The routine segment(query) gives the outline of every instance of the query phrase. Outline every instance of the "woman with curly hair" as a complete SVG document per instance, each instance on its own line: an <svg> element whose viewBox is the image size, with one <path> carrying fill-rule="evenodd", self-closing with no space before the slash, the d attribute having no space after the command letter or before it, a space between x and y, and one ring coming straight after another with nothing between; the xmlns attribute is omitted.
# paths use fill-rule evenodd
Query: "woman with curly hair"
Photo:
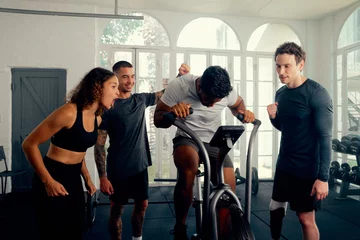
<svg viewBox="0 0 360 240"><path fill-rule="evenodd" d="M36 127L24 141L22 145L23 150L28 160L34 169L33 188L35 205L40 239L82 239L83 227L85 212L85 200L81 176L84 180L86 188L91 195L95 193L96 189L91 179L84 160L87 149L95 144L97 139L97 129L101 122L101 115L104 109L109 109L119 94L118 85L118 80L113 72L100 68L95 68L88 72L75 88L69 93L66 103L53 112ZM51 143L46 156L42 157L38 146L51 138Z"/></svg>

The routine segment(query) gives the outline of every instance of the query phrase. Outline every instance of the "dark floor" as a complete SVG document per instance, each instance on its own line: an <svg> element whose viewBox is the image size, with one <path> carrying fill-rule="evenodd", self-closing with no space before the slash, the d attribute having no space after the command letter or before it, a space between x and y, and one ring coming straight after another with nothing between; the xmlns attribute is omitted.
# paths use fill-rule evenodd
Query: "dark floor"
<svg viewBox="0 0 360 240"><path fill-rule="evenodd" d="M323 202L322 209L316 215L317 222L321 235L322 240L331 240L335 239L348 240L360 240L360 201L350 198L343 200L336 199L338 194L334 191L330 191L329 197ZM15 239L36 239L36 235L34 215L29 194L18 194L7 196L0 209L0 240ZM172 201L173 187L152 187L149 191L149 206L147 210L143 233L143 240L153 239L172 239L172 235L168 233L172 228L175 222L173 205ZM257 196L252 198L252 206L251 225L254 233L257 240L269 240L270 238L268 206L272 189L272 183L261 183L259 192ZM101 239L109 239L107 228L107 220L109 212L109 207L107 198L101 195L99 204L96 210L96 218L92 228L85 233L86 239L90 240ZM289 209L283 225L283 239L296 240L301 240L301 230L296 215ZM128 205L125 209L123 217L123 240L131 240L131 224L130 219L133 205ZM195 223L194 210L191 208L188 220L188 231L189 235L195 233ZM244 185L237 186L237 193L244 200Z"/></svg>

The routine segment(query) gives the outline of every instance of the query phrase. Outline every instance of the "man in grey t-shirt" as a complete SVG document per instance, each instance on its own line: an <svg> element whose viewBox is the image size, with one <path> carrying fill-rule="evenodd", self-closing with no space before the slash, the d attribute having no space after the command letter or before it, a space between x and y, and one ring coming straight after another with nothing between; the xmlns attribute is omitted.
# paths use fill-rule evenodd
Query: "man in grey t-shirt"
<svg viewBox="0 0 360 240"><path fill-rule="evenodd" d="M142 240L142 230L145 213L148 203L148 176L147 167L151 165L151 160L146 127L145 112L146 108L156 104L164 92L164 90L154 93L131 93L135 80L134 68L131 64L125 61L120 61L113 66L113 70L119 80L119 98L114 103L113 108L103 114L102 118L102 122L99 128L98 140L95 146L95 158L100 180L100 190L105 194L110 196L110 206L109 229L111 239L121 239L122 231L122 225L121 216L123 212L124 205L128 203L129 198L134 199L134 210L132 216L132 230L133 240ZM188 73L189 69L187 65L183 64L179 70L179 75ZM107 159L104 146L108 134L110 138L110 146L108 149Z"/></svg>
<svg viewBox="0 0 360 240"><path fill-rule="evenodd" d="M244 122L249 123L255 120L254 114L246 109L243 99L232 89L229 76L226 70L218 66L208 67L200 78L189 74L182 76L175 81L170 82L165 93L157 105L154 117L155 127L166 128L171 126L162 119L162 115L167 112L174 112L177 117L183 118L186 125L197 134L204 143L210 158L212 169L216 169L215 165L219 148L210 147L209 143L216 130L221 125L221 113L224 108L228 107L235 116L239 113L244 114ZM198 148L192 139L188 138L179 128L173 141L174 145L174 161L178 171L178 180L174 192L174 200L176 219L176 223L174 229L174 239L179 240L188 239L186 229L186 219L193 197L192 187L199 163ZM224 178L226 183L230 185L233 191L235 191L235 182L234 169L230 158L227 156L224 162ZM194 109L194 113L189 116L189 110L190 106ZM212 182L216 181L212 172Z"/></svg>

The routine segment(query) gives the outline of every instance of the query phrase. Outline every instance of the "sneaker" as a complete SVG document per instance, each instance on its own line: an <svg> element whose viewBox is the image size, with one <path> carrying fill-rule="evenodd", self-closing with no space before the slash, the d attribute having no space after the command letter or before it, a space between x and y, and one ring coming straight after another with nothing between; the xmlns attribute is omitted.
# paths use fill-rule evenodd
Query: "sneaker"
<svg viewBox="0 0 360 240"><path fill-rule="evenodd" d="M174 240L190 240L187 235L187 225L180 225L176 224L174 227Z"/></svg>

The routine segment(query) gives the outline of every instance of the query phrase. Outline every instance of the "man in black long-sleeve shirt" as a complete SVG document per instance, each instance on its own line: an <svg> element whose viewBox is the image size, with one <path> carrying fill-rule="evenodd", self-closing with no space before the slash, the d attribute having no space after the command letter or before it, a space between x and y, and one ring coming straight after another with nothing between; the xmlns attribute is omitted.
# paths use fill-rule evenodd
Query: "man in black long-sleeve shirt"
<svg viewBox="0 0 360 240"><path fill-rule="evenodd" d="M328 194L328 178L331 153L331 139L333 120L333 108L331 99L326 89L316 82L301 75L304 66L306 54L299 46L294 43L287 42L279 46L275 53L276 68L280 81L285 85L276 92L275 102L267 107L268 112L272 125L281 132L281 143L276 168L272 198L270 204L270 228L273 239L279 239L281 234L282 220L285 215L288 201L290 204L290 208L296 212L302 227L303 239L308 240L319 240L319 232L315 220L316 202L325 198Z"/></svg>

